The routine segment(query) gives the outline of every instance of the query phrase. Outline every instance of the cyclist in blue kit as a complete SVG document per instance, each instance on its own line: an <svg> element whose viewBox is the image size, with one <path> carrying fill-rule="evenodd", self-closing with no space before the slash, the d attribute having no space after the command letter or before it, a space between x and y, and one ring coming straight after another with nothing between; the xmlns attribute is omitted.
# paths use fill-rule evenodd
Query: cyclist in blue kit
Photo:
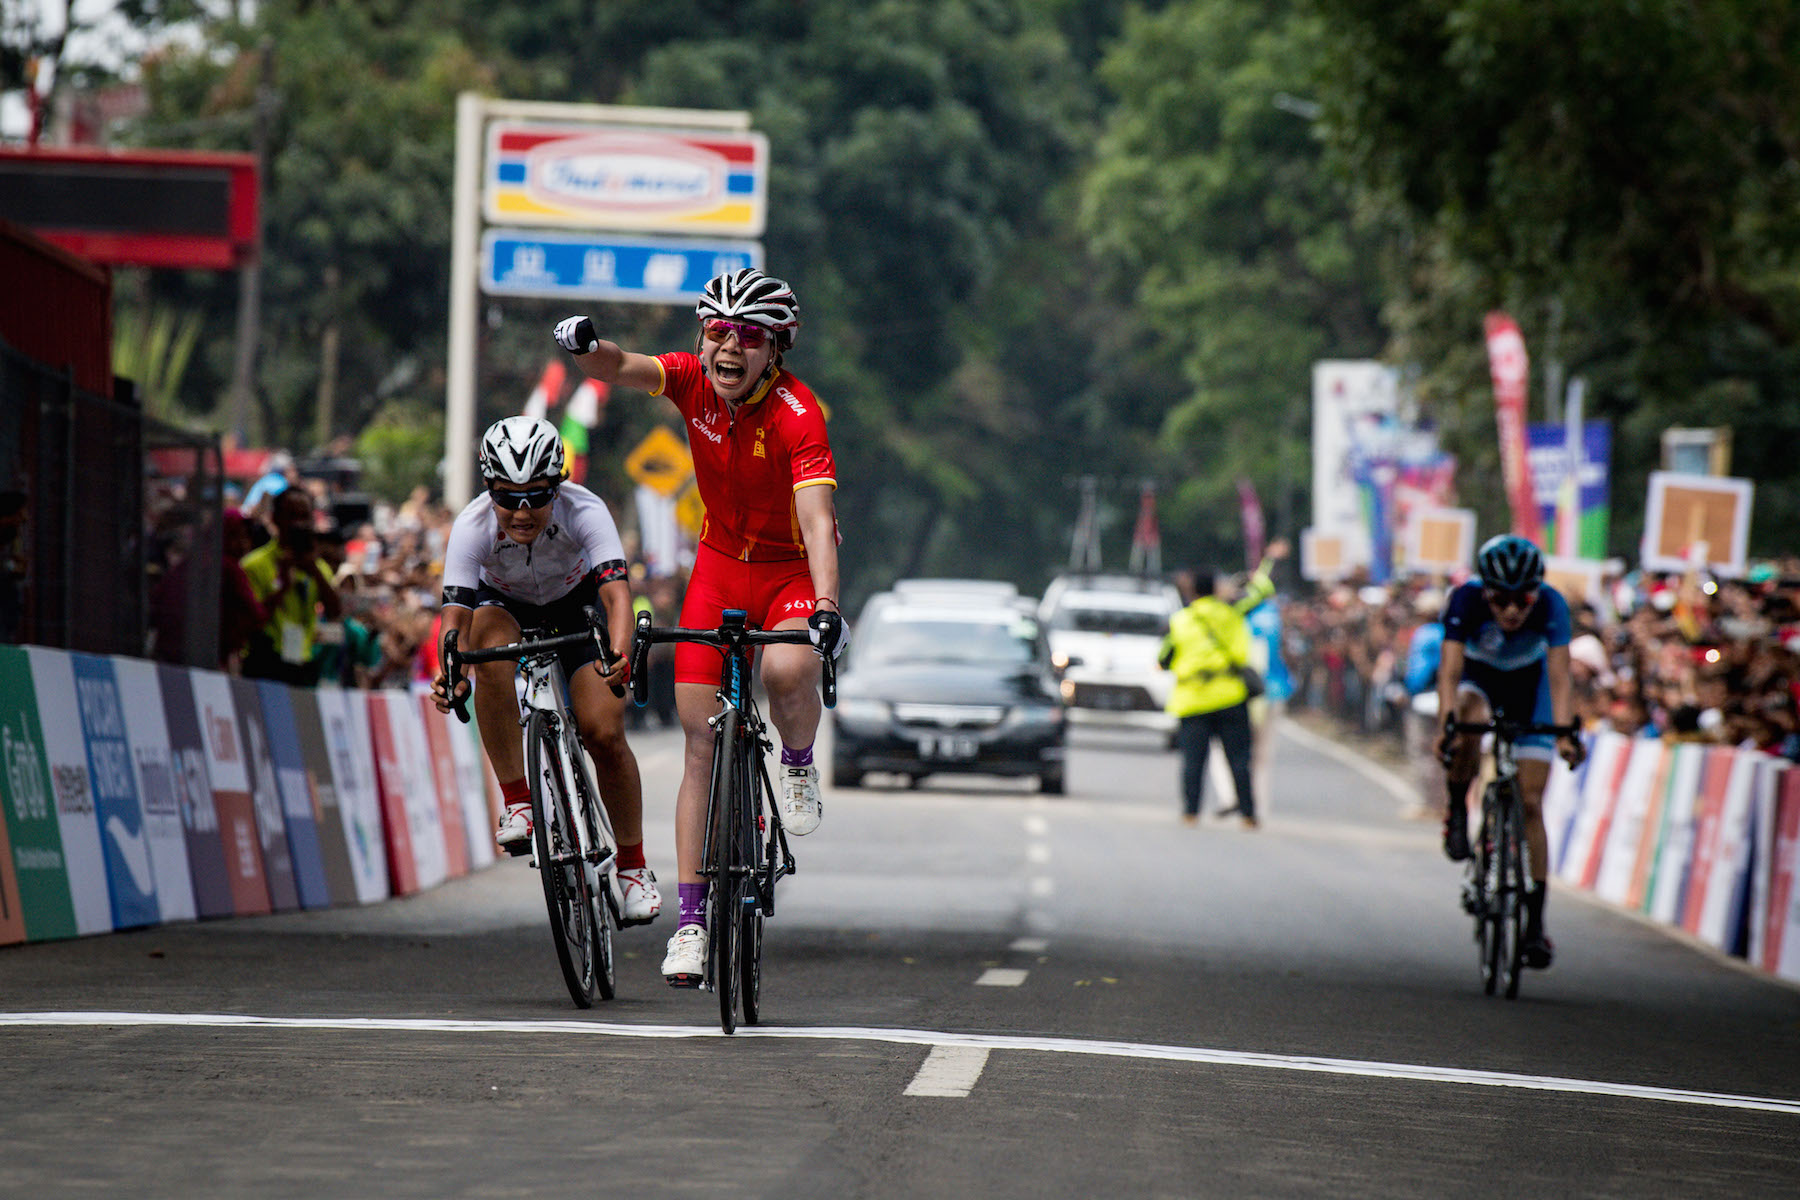
<svg viewBox="0 0 1800 1200"><path fill-rule="evenodd" d="M1450 732L1450 722L1483 723L1498 713L1521 723L1568 725L1571 719L1570 657L1571 619L1569 607L1557 589L1544 584L1544 561L1537 547L1524 538L1505 534L1484 542L1477 555L1477 578L1458 586L1447 599L1438 683L1439 710L1446 724L1437 751L1451 756L1447 772L1449 809L1444 829L1444 853L1455 862L1469 858L1466 796L1480 764L1480 735ZM1549 967L1555 952L1543 926L1549 855L1541 804L1554 751L1575 768L1586 753L1579 739L1568 733L1557 738L1535 734L1519 738L1516 750L1531 882L1526 892L1527 916L1523 955L1527 966Z"/></svg>

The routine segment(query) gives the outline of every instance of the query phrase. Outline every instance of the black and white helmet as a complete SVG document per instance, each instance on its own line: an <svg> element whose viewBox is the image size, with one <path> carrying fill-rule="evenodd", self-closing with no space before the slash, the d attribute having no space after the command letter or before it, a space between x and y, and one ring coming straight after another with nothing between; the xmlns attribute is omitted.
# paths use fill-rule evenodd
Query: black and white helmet
<svg viewBox="0 0 1800 1200"><path fill-rule="evenodd" d="M563 443L556 429L543 419L520 415L504 418L491 426L480 441L479 462L483 480L521 485L545 478L560 481L564 475L565 461Z"/></svg>
<svg viewBox="0 0 1800 1200"><path fill-rule="evenodd" d="M737 320L762 326L774 332L778 348L784 351L792 347L799 322L797 300L787 282L766 275L754 268L743 268L714 277L706 285L696 307L696 313L703 322L711 318Z"/></svg>
<svg viewBox="0 0 1800 1200"><path fill-rule="evenodd" d="M1507 534L1491 538L1479 549L1476 560L1478 573L1484 586L1505 591L1525 591L1540 585L1545 575L1545 563L1538 547L1525 538Z"/></svg>

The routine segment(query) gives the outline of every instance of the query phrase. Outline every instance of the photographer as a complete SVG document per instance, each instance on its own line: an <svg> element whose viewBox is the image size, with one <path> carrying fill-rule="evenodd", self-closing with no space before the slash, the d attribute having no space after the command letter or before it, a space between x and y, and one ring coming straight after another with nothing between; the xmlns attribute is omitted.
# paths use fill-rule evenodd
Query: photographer
<svg viewBox="0 0 1800 1200"><path fill-rule="evenodd" d="M336 620L341 614L341 602L332 582L331 570L319 556L314 525L314 501L305 488L291 487L277 495L272 504L276 538L245 555L240 564L268 615L266 623L252 635L242 670L246 676L302 685L315 684L317 669L312 661L321 607L327 619Z"/></svg>

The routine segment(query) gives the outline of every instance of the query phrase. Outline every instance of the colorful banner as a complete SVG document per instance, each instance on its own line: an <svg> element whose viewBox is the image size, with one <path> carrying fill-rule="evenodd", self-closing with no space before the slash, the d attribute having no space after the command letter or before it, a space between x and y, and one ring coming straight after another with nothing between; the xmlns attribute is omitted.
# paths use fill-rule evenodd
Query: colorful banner
<svg viewBox="0 0 1800 1200"><path fill-rule="evenodd" d="M1542 535L1533 486L1526 437L1529 360L1518 324L1504 312L1492 312L1485 318L1485 329L1495 400L1501 466L1512 519L1512 532L1542 545Z"/></svg>
<svg viewBox="0 0 1800 1200"><path fill-rule="evenodd" d="M157 901L163 923L192 920L197 913L171 740L164 714L164 702L155 664L141 660L120 657L112 660L139 796L155 881Z"/></svg>
<svg viewBox="0 0 1800 1200"><path fill-rule="evenodd" d="M410 895L419 890L420 884L412 843L413 836L407 811L406 788L385 692L372 692L358 698L366 702L369 718L369 727L374 754L389 877L396 895Z"/></svg>
<svg viewBox="0 0 1800 1200"><path fill-rule="evenodd" d="M262 846L230 678L216 671L192 669L189 673L218 820L235 915L263 915L273 910L262 856Z"/></svg>
<svg viewBox="0 0 1800 1200"><path fill-rule="evenodd" d="M110 660L87 654L75 654L70 657L84 738L111 899L113 926L120 929L154 925L161 921L150 845L140 802L120 696Z"/></svg>
<svg viewBox="0 0 1800 1200"><path fill-rule="evenodd" d="M471 863L470 840L460 779L451 747L453 736L445 723L452 718L438 711L428 694L415 694L415 701L420 713L428 763L435 780L446 839L449 875L458 877L468 873Z"/></svg>
<svg viewBox="0 0 1800 1200"><path fill-rule="evenodd" d="M321 853L318 825L295 721L295 704L288 685L265 681L257 682L268 748L284 818L287 841L293 867L295 886L301 908L325 908L331 904Z"/></svg>
<svg viewBox="0 0 1800 1200"><path fill-rule="evenodd" d="M257 681L233 677L230 687L239 718L239 729L262 852L265 878L273 911L292 911L300 907L294 864L288 839L281 795L268 745L268 739Z"/></svg>
<svg viewBox="0 0 1800 1200"><path fill-rule="evenodd" d="M1582 443L1575 448L1579 462L1570 453L1565 425L1533 422L1527 429L1532 484L1548 552L1563 554L1564 533L1557 517L1572 465L1579 485L1575 496L1578 515L1573 549L1565 556L1592 559L1605 559L1610 528L1610 473L1611 423L1603 419L1584 422Z"/></svg>
<svg viewBox="0 0 1800 1200"><path fill-rule="evenodd" d="M218 814L207 750L188 669L161 663L157 670L170 744L197 915L203 918L234 915L235 908L225 834Z"/></svg>
<svg viewBox="0 0 1800 1200"><path fill-rule="evenodd" d="M434 887L450 877L449 836L444 820L444 809L438 795L435 776L429 764L429 753L416 698L409 692L393 688L376 694L384 700L398 769L396 778L411 838L411 847L418 888ZM384 778L384 792L390 782ZM456 840L463 841L459 830Z"/></svg>
<svg viewBox="0 0 1800 1200"><path fill-rule="evenodd" d="M26 648L37 697L37 704L68 882L79 934L106 933L114 928L105 854L103 849L71 666L67 652L33 646Z"/></svg>
<svg viewBox="0 0 1800 1200"><path fill-rule="evenodd" d="M345 824L325 733L318 692L295 687L291 692L293 714L319 843L322 868L331 903L335 905L351 905L358 902L355 879L345 834Z"/></svg>
<svg viewBox="0 0 1800 1200"><path fill-rule="evenodd" d="M28 658L22 648L0 645L0 757L4 760L0 783L18 906L26 937L34 941L74 937L78 932L62 849L61 836Z"/></svg>
<svg viewBox="0 0 1800 1200"><path fill-rule="evenodd" d="M490 811L484 774L484 756L478 737L470 735L475 725L464 726L453 720L447 720L448 748L454 763L464 814L464 825L468 841L470 865L475 870L492 864L498 855L493 836L496 818Z"/></svg>
<svg viewBox="0 0 1800 1200"><path fill-rule="evenodd" d="M387 898L392 892L386 861L382 808L378 788L366 693L325 687L317 695L340 808L346 846L358 901L365 904Z"/></svg>

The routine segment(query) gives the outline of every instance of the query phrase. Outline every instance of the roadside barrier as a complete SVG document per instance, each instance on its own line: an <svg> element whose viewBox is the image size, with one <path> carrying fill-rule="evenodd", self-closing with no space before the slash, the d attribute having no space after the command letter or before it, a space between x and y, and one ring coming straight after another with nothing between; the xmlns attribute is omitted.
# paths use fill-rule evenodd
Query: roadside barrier
<svg viewBox="0 0 1800 1200"><path fill-rule="evenodd" d="M37 647L0 646L0 945L78 936L187 920L364 904L428 888L493 863L498 790L474 731L440 715L423 691L310 689L231 677L218 672Z"/></svg>
<svg viewBox="0 0 1800 1200"><path fill-rule="evenodd" d="M1588 760L1575 772L1558 762L1543 800L1555 878L1692 935L1705 943L1785 979L1800 981L1800 774L1787 760L1747 749L1600 733L1590 737Z"/></svg>

